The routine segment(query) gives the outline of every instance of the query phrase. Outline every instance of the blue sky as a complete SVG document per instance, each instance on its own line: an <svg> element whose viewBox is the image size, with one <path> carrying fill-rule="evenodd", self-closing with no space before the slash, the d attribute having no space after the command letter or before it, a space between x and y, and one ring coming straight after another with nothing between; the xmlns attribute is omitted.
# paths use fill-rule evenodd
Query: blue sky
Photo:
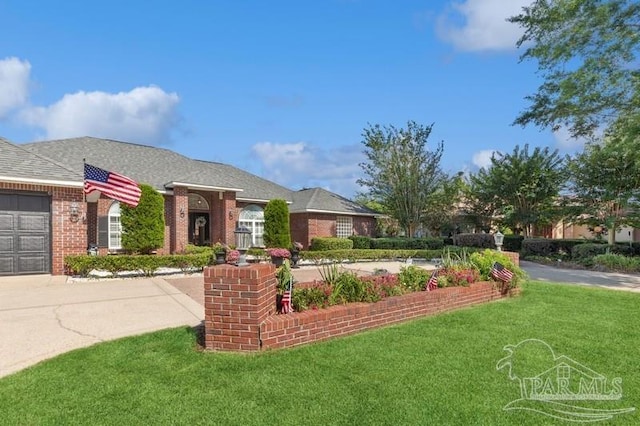
<svg viewBox="0 0 640 426"><path fill-rule="evenodd" d="M0 0L2 31L0 39L0 136L17 143L81 136L92 136L165 147L190 157L232 164L293 189L320 186L350 198L360 190L354 181L361 175L362 131L369 124L404 126L408 120L434 125L429 146L444 141L443 167L446 172L473 171L485 164L493 151L510 152L516 144L559 148L562 154L574 152L580 145L567 140L564 133L510 125L527 103L523 97L534 92L539 84L534 63L520 63L515 45L520 29L504 20L530 2L518 0L319 0L171 1L146 2L133 0L101 2L67 0L63 2Z"/></svg>

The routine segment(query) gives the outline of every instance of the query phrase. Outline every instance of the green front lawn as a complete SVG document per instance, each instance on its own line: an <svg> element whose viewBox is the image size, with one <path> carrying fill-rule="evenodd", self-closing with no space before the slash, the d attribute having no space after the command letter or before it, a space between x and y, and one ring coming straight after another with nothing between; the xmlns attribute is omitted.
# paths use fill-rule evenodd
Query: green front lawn
<svg viewBox="0 0 640 426"><path fill-rule="evenodd" d="M68 353L0 381L0 424L223 424L336 424L353 425L376 424L464 425L561 424L557 421L532 411L503 411L504 405L520 397L518 382L509 380L507 370L496 371L496 363L507 355L502 347L532 338L540 339L552 346L557 355L565 355L609 378L622 377L623 399L611 402L587 401L583 407L604 409L640 407L640 294L534 282L526 284L520 297L309 346L254 355L204 352L196 350L196 335L190 330L181 328L110 342ZM600 424L633 425L640 423L639 410ZM542 359L529 359L541 372L548 367Z"/></svg>

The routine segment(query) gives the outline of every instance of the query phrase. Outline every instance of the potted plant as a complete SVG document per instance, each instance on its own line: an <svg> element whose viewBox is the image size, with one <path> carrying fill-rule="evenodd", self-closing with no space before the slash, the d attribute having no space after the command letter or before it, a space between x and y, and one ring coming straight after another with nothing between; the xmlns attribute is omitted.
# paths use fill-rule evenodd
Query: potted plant
<svg viewBox="0 0 640 426"><path fill-rule="evenodd" d="M292 247L290 251L291 253L292 268L296 269L300 267L297 264L300 258L299 252L303 247L302 243L298 242L294 242Z"/></svg>
<svg viewBox="0 0 640 426"><path fill-rule="evenodd" d="M215 264L224 264L226 260L226 250L225 245L219 242L218 242L212 246L215 257Z"/></svg>
<svg viewBox="0 0 640 426"><path fill-rule="evenodd" d="M284 259L287 259L291 257L291 253L288 249L280 248L271 248L267 249L267 253L271 256L272 263L279 267L283 264Z"/></svg>

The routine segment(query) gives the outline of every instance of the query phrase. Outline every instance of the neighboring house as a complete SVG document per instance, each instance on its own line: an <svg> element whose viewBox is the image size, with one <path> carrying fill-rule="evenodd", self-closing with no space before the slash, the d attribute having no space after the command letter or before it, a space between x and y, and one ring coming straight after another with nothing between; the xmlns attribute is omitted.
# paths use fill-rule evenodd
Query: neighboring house
<svg viewBox="0 0 640 426"><path fill-rule="evenodd" d="M589 229L588 225L581 225L573 223L569 221L559 221L553 225L551 237L555 239L578 239L582 238L589 239L596 237L595 233ZM628 226L623 226L616 232L615 239L616 242L632 242L640 240L640 229L636 229ZM604 238L606 241L606 236Z"/></svg>
<svg viewBox="0 0 640 426"><path fill-rule="evenodd" d="M291 235L294 241L302 242L305 246L310 243L313 237L320 236L348 237L352 235L364 235L373 236L375 231L377 213L336 194L320 188L312 188L298 191L292 193L293 204L289 206Z"/></svg>
<svg viewBox="0 0 640 426"><path fill-rule="evenodd" d="M43 273L63 274L64 255L85 253L89 245L96 244L101 254L117 252L122 248L119 202L103 197L97 200L85 200L82 189L84 162L109 171L114 171L151 186L163 194L165 201L165 243L158 253L180 253L188 244L207 245L218 241L234 244L234 229L240 225L250 228L254 246L263 246L264 208L270 199L283 199L289 203L292 238L307 247L315 236L373 235L376 213L330 192L318 188L299 191L294 191L227 164L192 159L163 148L88 137L14 145L0 138L0 275ZM37 246L30 234L40 228L42 233ZM38 256L26 248L37 248Z"/></svg>

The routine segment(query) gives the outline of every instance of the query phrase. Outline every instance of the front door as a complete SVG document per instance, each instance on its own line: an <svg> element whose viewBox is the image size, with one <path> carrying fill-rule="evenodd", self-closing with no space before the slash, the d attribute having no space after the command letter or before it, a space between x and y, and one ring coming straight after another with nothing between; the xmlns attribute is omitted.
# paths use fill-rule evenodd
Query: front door
<svg viewBox="0 0 640 426"><path fill-rule="evenodd" d="M210 217L209 213L203 212L189 212L189 235L190 243L198 246L209 245L211 244L210 235Z"/></svg>

